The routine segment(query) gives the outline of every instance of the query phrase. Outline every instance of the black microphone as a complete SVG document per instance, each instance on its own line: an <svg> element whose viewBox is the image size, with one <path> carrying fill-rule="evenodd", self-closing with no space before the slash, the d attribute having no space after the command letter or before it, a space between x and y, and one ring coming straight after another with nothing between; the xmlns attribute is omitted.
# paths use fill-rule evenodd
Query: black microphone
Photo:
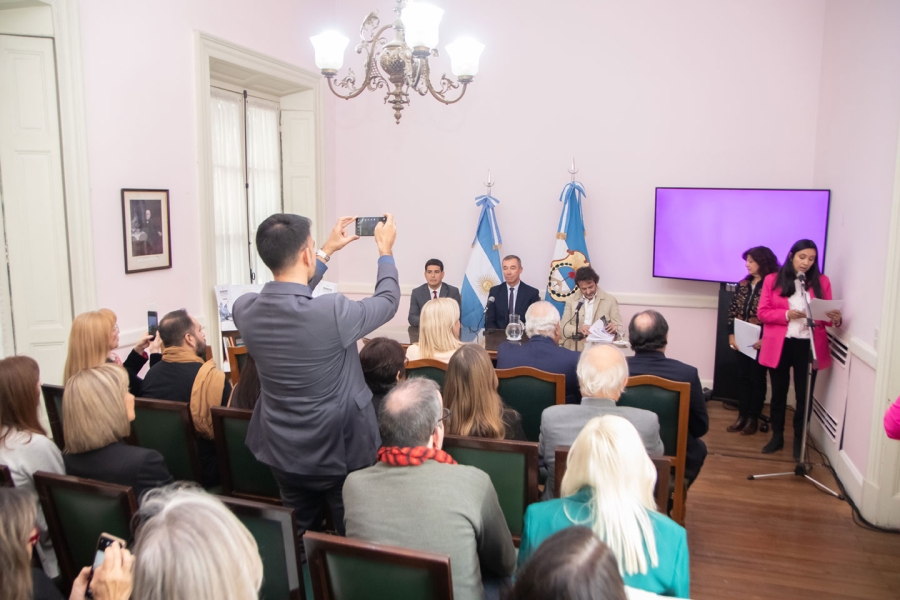
<svg viewBox="0 0 900 600"><path fill-rule="evenodd" d="M797 278L800 282L804 290L806 289L806 279L805 274L801 272L802 273L798 273Z"/></svg>
<svg viewBox="0 0 900 600"><path fill-rule="evenodd" d="M487 300L486 304L485 305L484 313L485 315L489 307L495 300L494 296L490 296Z"/></svg>
<svg viewBox="0 0 900 600"><path fill-rule="evenodd" d="M576 314L579 311L585 302L585 300L583 299L578 302L578 303L575 310Z"/></svg>

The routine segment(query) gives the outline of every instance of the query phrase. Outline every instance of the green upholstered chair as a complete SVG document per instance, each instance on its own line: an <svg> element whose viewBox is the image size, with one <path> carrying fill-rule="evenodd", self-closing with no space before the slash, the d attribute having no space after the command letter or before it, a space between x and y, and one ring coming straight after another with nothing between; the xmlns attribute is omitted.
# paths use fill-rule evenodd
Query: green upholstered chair
<svg viewBox="0 0 900 600"><path fill-rule="evenodd" d="M676 382L649 375L642 375L629 378L625 390L617 403L621 406L628 406L648 410L657 414L660 426L660 436L663 442L665 455L674 469L674 482L684 482L690 399L690 384L686 382ZM685 502L686 494L685 484L674 486L672 518L684 526L686 510Z"/></svg>
<svg viewBox="0 0 900 600"><path fill-rule="evenodd" d="M422 377L430 379L438 383L441 388L443 387L446 375L447 363L432 359L420 359L407 362L406 371L407 378L418 377Z"/></svg>
<svg viewBox="0 0 900 600"><path fill-rule="evenodd" d="M449 454L460 464L476 467L489 475L496 491L499 502L516 545L520 542L524 524L524 516L527 506L538 500L538 444L533 442L498 440L450 435L444 437L443 450Z"/></svg>
<svg viewBox="0 0 900 600"><path fill-rule="evenodd" d="M9 468L5 465L0 465L0 487L15 487Z"/></svg>
<svg viewBox="0 0 900 600"><path fill-rule="evenodd" d="M228 358L230 369L230 378L233 387L238 384L240 377L240 373L245 367L249 355L246 346L228 346Z"/></svg>
<svg viewBox="0 0 900 600"><path fill-rule="evenodd" d="M132 432L137 446L157 450L164 458L169 471L175 480L202 482L202 471L198 455L195 430L192 421L189 404L183 402L135 398L135 419L132 424Z"/></svg>
<svg viewBox="0 0 900 600"><path fill-rule="evenodd" d="M216 448L216 452L222 484L222 491L224 495L277 505L281 504L279 488L270 468L256 459L245 443L247 431L252 414L250 410L214 406L211 410Z"/></svg>
<svg viewBox="0 0 900 600"><path fill-rule="evenodd" d="M219 497L222 502L232 511L253 536L256 541L264 569L264 576L259 598L266 600L302 600L306 599L299 548L299 541L294 513L292 509L242 499Z"/></svg>
<svg viewBox="0 0 900 600"><path fill-rule="evenodd" d="M34 475L34 482L48 526L52 542L59 562L60 572L65 584L70 585L76 579L81 569L93 563L97 541L101 533L107 533L127 540L131 539L131 520L138 509L132 488L86 479L38 471Z"/></svg>
<svg viewBox="0 0 900 600"><path fill-rule="evenodd" d="M440 555L354 540L346 538L307 531L303 539L308 560L315 600L379 600L389 598L393 600L449 600L453 599L451 574L449 557Z"/></svg>
<svg viewBox="0 0 900 600"><path fill-rule="evenodd" d="M550 373L529 367L516 367L516 368L496 370L499 385L498 392L505 404L519 412L527 439L533 442L539 442L541 415L545 409L556 404L565 404L565 378L563 374Z"/></svg>
<svg viewBox="0 0 900 600"><path fill-rule="evenodd" d="M64 436L62 424L62 407L64 387L50 384L42 384L41 387L52 436L55 443L61 451L65 449Z"/></svg>

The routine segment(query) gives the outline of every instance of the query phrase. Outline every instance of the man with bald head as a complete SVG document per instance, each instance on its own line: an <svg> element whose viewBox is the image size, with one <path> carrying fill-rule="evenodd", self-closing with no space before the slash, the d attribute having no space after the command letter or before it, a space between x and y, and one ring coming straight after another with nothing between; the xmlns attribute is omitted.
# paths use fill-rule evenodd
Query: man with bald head
<svg viewBox="0 0 900 600"><path fill-rule="evenodd" d="M697 477L707 454L707 448L701 437L706 434L709 428L709 419L697 368L666 356L668 325L663 315L653 310L647 310L633 316L629 325L629 340L635 354L627 359L629 370L632 376L651 375L678 382L688 382L691 386L685 478L688 485Z"/></svg>
<svg viewBox="0 0 900 600"><path fill-rule="evenodd" d="M583 352L577 366L577 374L582 396L581 405L558 405L547 408L542 412L539 456L547 467L548 473L543 499L554 498L555 452L556 446L570 446L587 422L593 418L610 414L620 416L630 421L640 434L649 456L664 456L664 448L659 433L659 423L657 415L651 411L630 407L617 406L617 402L625 388L629 373L628 366L624 357L618 349L610 345L599 345Z"/></svg>

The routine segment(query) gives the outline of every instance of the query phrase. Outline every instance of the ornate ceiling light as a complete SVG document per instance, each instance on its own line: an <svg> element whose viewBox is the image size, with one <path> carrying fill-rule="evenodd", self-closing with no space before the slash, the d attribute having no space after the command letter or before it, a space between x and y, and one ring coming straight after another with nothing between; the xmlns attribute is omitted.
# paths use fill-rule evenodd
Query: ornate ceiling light
<svg viewBox="0 0 900 600"><path fill-rule="evenodd" d="M365 53L365 78L358 86L352 69L339 83L334 83L335 76L343 64L343 55L349 40L338 32L330 31L310 38L315 50L317 66L328 80L331 91L340 98L349 99L357 97L365 90L387 89L384 102L392 105L398 125L405 105L409 104L411 90L424 97L428 93L444 104L454 104L464 96L467 86L477 74L480 56L484 48L483 44L469 38L463 38L445 46L451 60L451 69L458 80L453 81L445 75L441 77L439 90L433 86L430 79L429 56L438 57L438 27L444 11L431 5L411 0L397 0L397 6L394 10L400 17L391 24L381 27L376 11L371 12L363 22L360 31L361 42L355 47L358 54ZM394 39L388 43L382 36L389 28L394 30ZM461 88L457 98L448 99L448 92ZM347 93L342 93L335 88L343 88Z"/></svg>

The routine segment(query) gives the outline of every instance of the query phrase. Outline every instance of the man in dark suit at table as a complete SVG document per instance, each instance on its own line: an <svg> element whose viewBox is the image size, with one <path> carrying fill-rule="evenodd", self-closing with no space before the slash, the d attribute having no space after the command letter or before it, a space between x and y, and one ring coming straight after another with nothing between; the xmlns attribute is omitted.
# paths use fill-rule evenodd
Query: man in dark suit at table
<svg viewBox="0 0 900 600"><path fill-rule="evenodd" d="M547 372L566 375L566 404L578 404L581 399L576 371L580 354L558 345L560 334L560 319L558 309L550 302L538 301L530 306L526 312L526 323L525 330L529 340L525 343L515 342L505 342L500 344L497 351L497 369L505 369L519 367L532 367Z"/></svg>
<svg viewBox="0 0 900 600"><path fill-rule="evenodd" d="M685 478L688 484L692 483L699 473L707 454L707 448L701 437L706 434L709 428L709 419L707 409L697 368L664 356L667 343L668 325L664 317L658 311L648 310L632 316L629 326L629 341L636 355L627 358L629 372L632 377L640 375L652 375L673 381L690 383L690 400Z"/></svg>
<svg viewBox="0 0 900 600"><path fill-rule="evenodd" d="M380 441L375 412L358 357L357 341L390 320L398 310L400 294L398 275L392 254L396 231L392 214L376 226L374 236L380 254L374 296L355 302L338 293L312 297L312 290L321 278L330 255L359 237L344 234L344 228L355 220L351 217L341 218L317 254L310 230L310 219L296 215L276 213L259 225L255 241L262 261L273 271L274 281L267 283L259 294L245 294L233 303L234 321L257 367L262 390L249 425L246 443L257 459L271 467L284 505L295 510L298 533L321 528L325 502L330 507L335 527L341 534L344 528L342 489L348 473L374 464Z"/></svg>
<svg viewBox="0 0 900 600"><path fill-rule="evenodd" d="M539 291L521 281L520 276L523 269L519 257L514 255L508 255L501 261L502 271L505 283L490 288L489 297L494 297L494 301L488 304L485 319L485 329L505 329L509 322L509 314L521 315L523 322L528 307L540 300Z"/></svg>
<svg viewBox="0 0 900 600"><path fill-rule="evenodd" d="M408 321L410 326L418 327L422 306L430 300L440 298L450 298L457 301L461 309L461 297L459 289L443 282L444 272L444 265L439 259L433 258L426 261L425 272L426 283L414 289L411 295Z"/></svg>

